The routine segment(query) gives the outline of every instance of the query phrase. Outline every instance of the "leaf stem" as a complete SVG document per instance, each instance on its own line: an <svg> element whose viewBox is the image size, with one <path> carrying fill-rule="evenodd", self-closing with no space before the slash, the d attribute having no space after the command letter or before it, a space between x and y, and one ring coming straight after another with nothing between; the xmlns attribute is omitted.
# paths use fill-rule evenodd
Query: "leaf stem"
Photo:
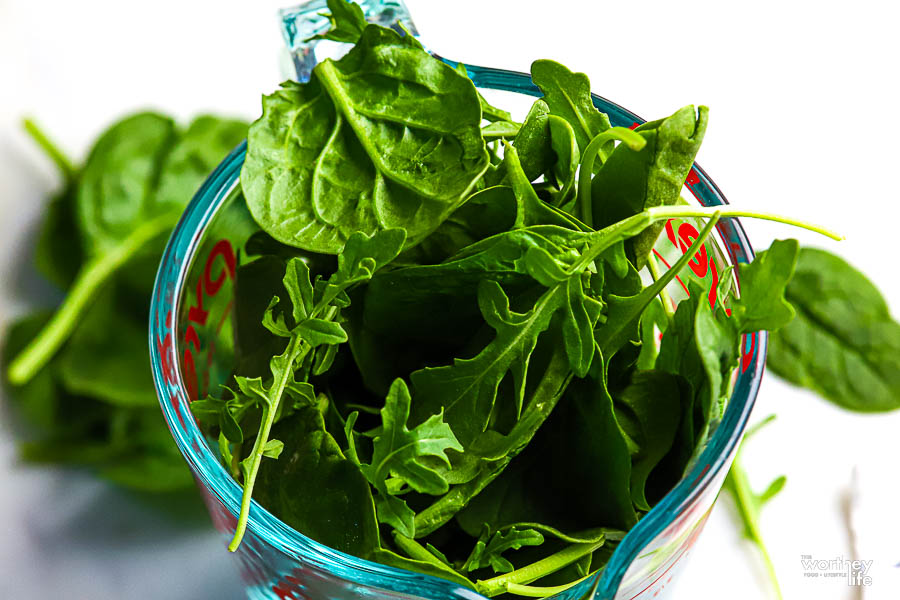
<svg viewBox="0 0 900 600"><path fill-rule="evenodd" d="M494 596L509 591L509 585L525 585L555 572L592 553L605 544L605 538L592 543L574 544L529 565L490 579L476 582L476 590L488 597Z"/></svg>
<svg viewBox="0 0 900 600"><path fill-rule="evenodd" d="M47 324L16 357L9 366L8 379L14 385L24 385L50 360L68 338L79 323L81 314L89 305L94 296L116 271L147 243L171 229L177 218L176 213L166 213L141 225L111 250L90 260L81 268L66 298Z"/></svg>
<svg viewBox="0 0 900 600"><path fill-rule="evenodd" d="M582 156L579 171L577 189L577 195L581 203L581 220L589 226L593 227L591 191L591 180L593 175L595 160L599 154L601 164L605 162L608 157L602 147L612 140L619 140L625 143L633 150L638 151L644 147L646 140L639 134L627 128L621 127L613 127L595 136L588 145Z"/></svg>
<svg viewBox="0 0 900 600"><path fill-rule="evenodd" d="M44 151L60 171L67 183L71 183L75 178L76 174L76 170L72 162L65 154L43 131L32 118L26 118L21 122L24 129L38 146Z"/></svg>
<svg viewBox="0 0 900 600"><path fill-rule="evenodd" d="M745 535L756 545L763 560L766 570L775 592L777 600L782 600L783 598L774 565L763 540L759 526L758 502L755 498L746 473L740 463L740 451L739 451L726 478L725 489L731 492L741 519L745 527Z"/></svg>
<svg viewBox="0 0 900 600"><path fill-rule="evenodd" d="M261 427L249 456L250 461L244 475L242 499L240 512L234 535L228 547L229 552L235 552L239 546L246 531L252 497L252 493L264 452L264 448L267 442L285 389L289 378L293 376L293 365L305 355L310 349L309 345L304 345L301 336L292 336L284 354L288 366L284 368L273 389L269 392L264 411Z"/></svg>
<svg viewBox="0 0 900 600"><path fill-rule="evenodd" d="M681 205L663 206L649 208L644 211L654 221L678 217L710 217L717 212L724 218L731 217L745 217L784 223L812 231L838 241L845 239L842 235L820 226L806 222L774 214L745 210L730 206L696 207Z"/></svg>
<svg viewBox="0 0 900 600"><path fill-rule="evenodd" d="M667 320L671 323L674 317L674 304L671 299L666 288L663 288L659 294ZM656 281L660 279L660 273L654 257L651 257L651 259L647 261L647 266L653 280Z"/></svg>
<svg viewBox="0 0 900 600"><path fill-rule="evenodd" d="M597 574L595 572L574 581L565 584L554 586L531 586L513 583L506 584L506 593L520 596L538 598L543 598L561 593L589 578Z"/></svg>

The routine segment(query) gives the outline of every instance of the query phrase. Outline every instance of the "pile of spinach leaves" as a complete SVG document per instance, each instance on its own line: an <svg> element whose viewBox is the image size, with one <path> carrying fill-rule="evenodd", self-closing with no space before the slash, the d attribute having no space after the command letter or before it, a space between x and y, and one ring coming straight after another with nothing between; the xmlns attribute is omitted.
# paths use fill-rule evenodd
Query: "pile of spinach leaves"
<svg viewBox="0 0 900 600"><path fill-rule="evenodd" d="M297 530L327 545L360 557L449 579L488 595L550 596L602 568L618 540L678 481L711 435L729 398L743 334L784 329L774 345L806 362L811 334L797 324L823 329L814 290L815 260L793 240L778 241L738 271L741 292L711 308L704 288L692 281L689 298L673 309L665 300L665 287L696 254L689 250L663 275L645 270L653 244L667 218L704 217L707 223L693 243L699 249L721 216L751 216L813 226L727 207L697 208L680 203L680 192L704 136L708 111L690 106L631 130L615 127L593 106L587 77L546 59L532 64L532 79L542 92L521 124L480 96L461 65L455 69L428 54L412 36L366 23L358 6L333 0L330 39L354 44L345 57L318 64L309 83L288 82L263 100L263 116L251 125L241 183L247 206L261 229L246 246L237 274L237 368L223 395L193 402L194 413L217 439L223 462L245 489L232 551L242 542L252 497ZM897 386L886 363L871 368L888 390L871 409L896 408ZM792 379L804 383L823 367L812 361ZM841 345L834 353L861 354L865 339ZM849 406L848 391L837 386L827 396ZM873 297L873 310L885 324L892 320ZM803 276L792 280L798 257Z"/></svg>
<svg viewBox="0 0 900 600"><path fill-rule="evenodd" d="M200 116L183 128L163 114L143 112L123 117L99 136L83 165L77 168L32 121L25 120L25 129L58 167L63 177L62 190L48 205L34 252L37 270L65 295L55 313L43 308L17 320L7 330L2 353L10 396L28 429L22 448L22 457L29 462L71 464L90 468L103 477L129 488L157 492L191 489L194 481L161 416L149 366L147 326L154 279L167 237L190 198L211 171L246 135L247 123L209 115Z"/></svg>

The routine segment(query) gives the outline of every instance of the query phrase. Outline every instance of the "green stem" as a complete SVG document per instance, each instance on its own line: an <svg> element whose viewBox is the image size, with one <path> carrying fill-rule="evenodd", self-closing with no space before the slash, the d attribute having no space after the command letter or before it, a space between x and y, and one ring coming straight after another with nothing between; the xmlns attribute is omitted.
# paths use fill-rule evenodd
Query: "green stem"
<svg viewBox="0 0 900 600"><path fill-rule="evenodd" d="M844 237L837 233L817 225L774 214L744 210L730 206L696 207L677 205L675 206L663 206L646 209L644 213L648 214L653 221L665 220L675 217L681 218L686 217L710 217L717 212L723 217L745 217L784 223L812 231L841 242Z"/></svg>
<svg viewBox="0 0 900 600"><path fill-rule="evenodd" d="M233 552L237 550L246 531L254 485L263 456L265 446L267 442L285 389L289 380L293 375L292 365L299 361L309 351L310 347L303 344L300 336L292 336L284 354L287 358L286 364L290 366L283 370L274 387L269 393L265 407L261 427L249 456L248 467L244 473L243 490L241 507L235 533L228 547L229 551Z"/></svg>
<svg viewBox="0 0 900 600"><path fill-rule="evenodd" d="M75 179L76 174L76 170L72 163L65 154L59 148L42 130L32 118L25 118L22 123L24 129L41 149L46 153L60 171L68 184Z"/></svg>
<svg viewBox="0 0 900 600"><path fill-rule="evenodd" d="M107 252L90 260L82 267L62 305L36 337L19 353L9 366L8 379L14 385L24 385L50 360L68 338L79 323L81 315L101 288L115 272L150 241L171 229L178 216L173 213L168 213L142 224L116 246Z"/></svg>
<svg viewBox="0 0 900 600"><path fill-rule="evenodd" d="M577 580L564 584L556 586L531 586L512 583L507 584L506 589L507 593L520 596L536 598L543 598L558 594L578 584L596 574L592 573Z"/></svg>
<svg viewBox="0 0 900 600"><path fill-rule="evenodd" d="M294 376L294 365L299 364L313 347L303 343L302 337L293 334L283 355L287 357L286 366L273 383L274 387L269 391L259 432L249 455L245 460L249 460L248 466L244 474L243 488L241 506L235 533L228 547L230 552L235 552L239 546L246 531L252 499L252 494L258 472L276 415L289 379ZM311 311L310 318L316 318L327 308L326 319L332 320L337 312L337 307L330 306L330 302L341 290L341 289L326 291L322 298Z"/></svg>
<svg viewBox="0 0 900 600"><path fill-rule="evenodd" d="M525 585L557 571L596 551L605 543L605 538L596 542L571 545L545 558L526 566L493 578L476 582L476 590L486 596L491 597L509 591L509 585Z"/></svg>
<svg viewBox="0 0 900 600"><path fill-rule="evenodd" d="M783 596L780 587L774 565L762 537L759 525L758 504L750 485L749 480L739 461L741 455L739 451L726 478L725 489L732 493L741 520L745 527L745 534L757 547L763 560L766 570L775 592L777 600L782 600Z"/></svg>
<svg viewBox="0 0 900 600"><path fill-rule="evenodd" d="M595 136L588 145L583 154L579 169L577 195L581 202L582 221L593 228L591 189L591 180L593 175L595 160L599 154L601 164L605 162L608 157L602 147L612 140L619 140L625 143L633 150L638 151L644 147L646 140L639 134L627 128L621 127L613 127Z"/></svg>
<svg viewBox="0 0 900 600"><path fill-rule="evenodd" d="M405 553L412 559L430 563L435 565L443 569L450 568L427 549L416 541L393 529L392 533L396 546Z"/></svg>
<svg viewBox="0 0 900 600"><path fill-rule="evenodd" d="M670 324L674 316L674 304L665 287L660 291L659 295L665 313ZM654 281L654 282L660 279L660 273L653 256L651 259L647 261L647 266Z"/></svg>

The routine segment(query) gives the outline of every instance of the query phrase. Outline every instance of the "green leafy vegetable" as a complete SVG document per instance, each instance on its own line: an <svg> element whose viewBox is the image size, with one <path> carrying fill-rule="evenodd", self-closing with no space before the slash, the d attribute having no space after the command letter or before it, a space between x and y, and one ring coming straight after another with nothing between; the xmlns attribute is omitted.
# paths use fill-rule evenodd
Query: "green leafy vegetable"
<svg viewBox="0 0 900 600"><path fill-rule="evenodd" d="M865 276L841 258L823 250L802 247L799 253L796 270L787 288L786 299L797 314L794 320L771 335L767 364L768 368L791 383L811 389L826 399L846 409L863 412L879 412L900 408L900 324L890 316L887 304L879 291Z"/></svg>
<svg viewBox="0 0 900 600"><path fill-rule="evenodd" d="M371 234L390 227L405 227L409 246L419 242L460 205L488 165L488 156L480 130L481 106L471 80L433 58L412 38L381 27L368 26L353 49L338 62L327 60L316 67L308 84L285 83L280 91L263 99L263 117L251 126L247 156L240 177L249 209L262 228L278 241L316 252L337 254L355 231Z"/></svg>
<svg viewBox="0 0 900 600"><path fill-rule="evenodd" d="M170 118L154 113L138 113L118 121L99 137L82 169L75 166L31 120L24 127L64 174L63 190L49 204L35 251L36 268L69 294L54 316L38 311L10 327L4 346L4 368L16 410L31 428L22 446L23 459L37 463L57 463L86 466L98 475L128 488L155 493L191 490L194 482L160 414L149 366L147 335L150 296L166 236L184 206L214 166L245 137L246 123L212 116L200 117L181 132Z"/></svg>

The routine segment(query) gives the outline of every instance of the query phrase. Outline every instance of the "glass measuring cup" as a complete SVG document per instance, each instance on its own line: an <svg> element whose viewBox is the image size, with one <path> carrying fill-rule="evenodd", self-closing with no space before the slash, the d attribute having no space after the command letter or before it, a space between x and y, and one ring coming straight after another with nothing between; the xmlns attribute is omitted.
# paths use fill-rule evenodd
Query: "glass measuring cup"
<svg viewBox="0 0 900 600"><path fill-rule="evenodd" d="M257 228L243 202L238 178L246 149L243 144L222 162L194 197L174 232L160 265L151 310L150 337L153 373L165 418L197 481L224 546L234 533L242 490L221 465L214 445L204 438L191 415L188 403L216 390L231 374L234 356L232 312L235 270L241 259L240 248ZM765 333L745 337L740 369L726 410L711 439L680 482L622 540L603 571L554 597L562 599L591 597L599 599L665 598L703 526L732 461L757 392L764 365L766 338ZM243 544L234 555L251 598L332 598L383 597L432 599L481 598L478 594L455 583L378 564L335 551L292 529L254 502ZM725 275L727 266L752 259L752 250L737 220L722 220L713 239L707 242L669 292L676 299L685 297L684 280L694 278L716 281ZM302 41L327 29L323 0L283 12L284 31L299 78L306 76L322 53L339 53L341 48ZM485 95L495 92L524 101L539 94L528 75L469 65L469 75ZM680 255L699 228L691 219L669 221L653 252L662 269ZM726 199L702 170L695 166L686 180L684 198L708 206L724 204ZM368 18L387 25L401 21L410 33L416 31L401 1L363 2ZM608 114L613 125L632 126L643 121L620 106L595 95L595 106Z"/></svg>

